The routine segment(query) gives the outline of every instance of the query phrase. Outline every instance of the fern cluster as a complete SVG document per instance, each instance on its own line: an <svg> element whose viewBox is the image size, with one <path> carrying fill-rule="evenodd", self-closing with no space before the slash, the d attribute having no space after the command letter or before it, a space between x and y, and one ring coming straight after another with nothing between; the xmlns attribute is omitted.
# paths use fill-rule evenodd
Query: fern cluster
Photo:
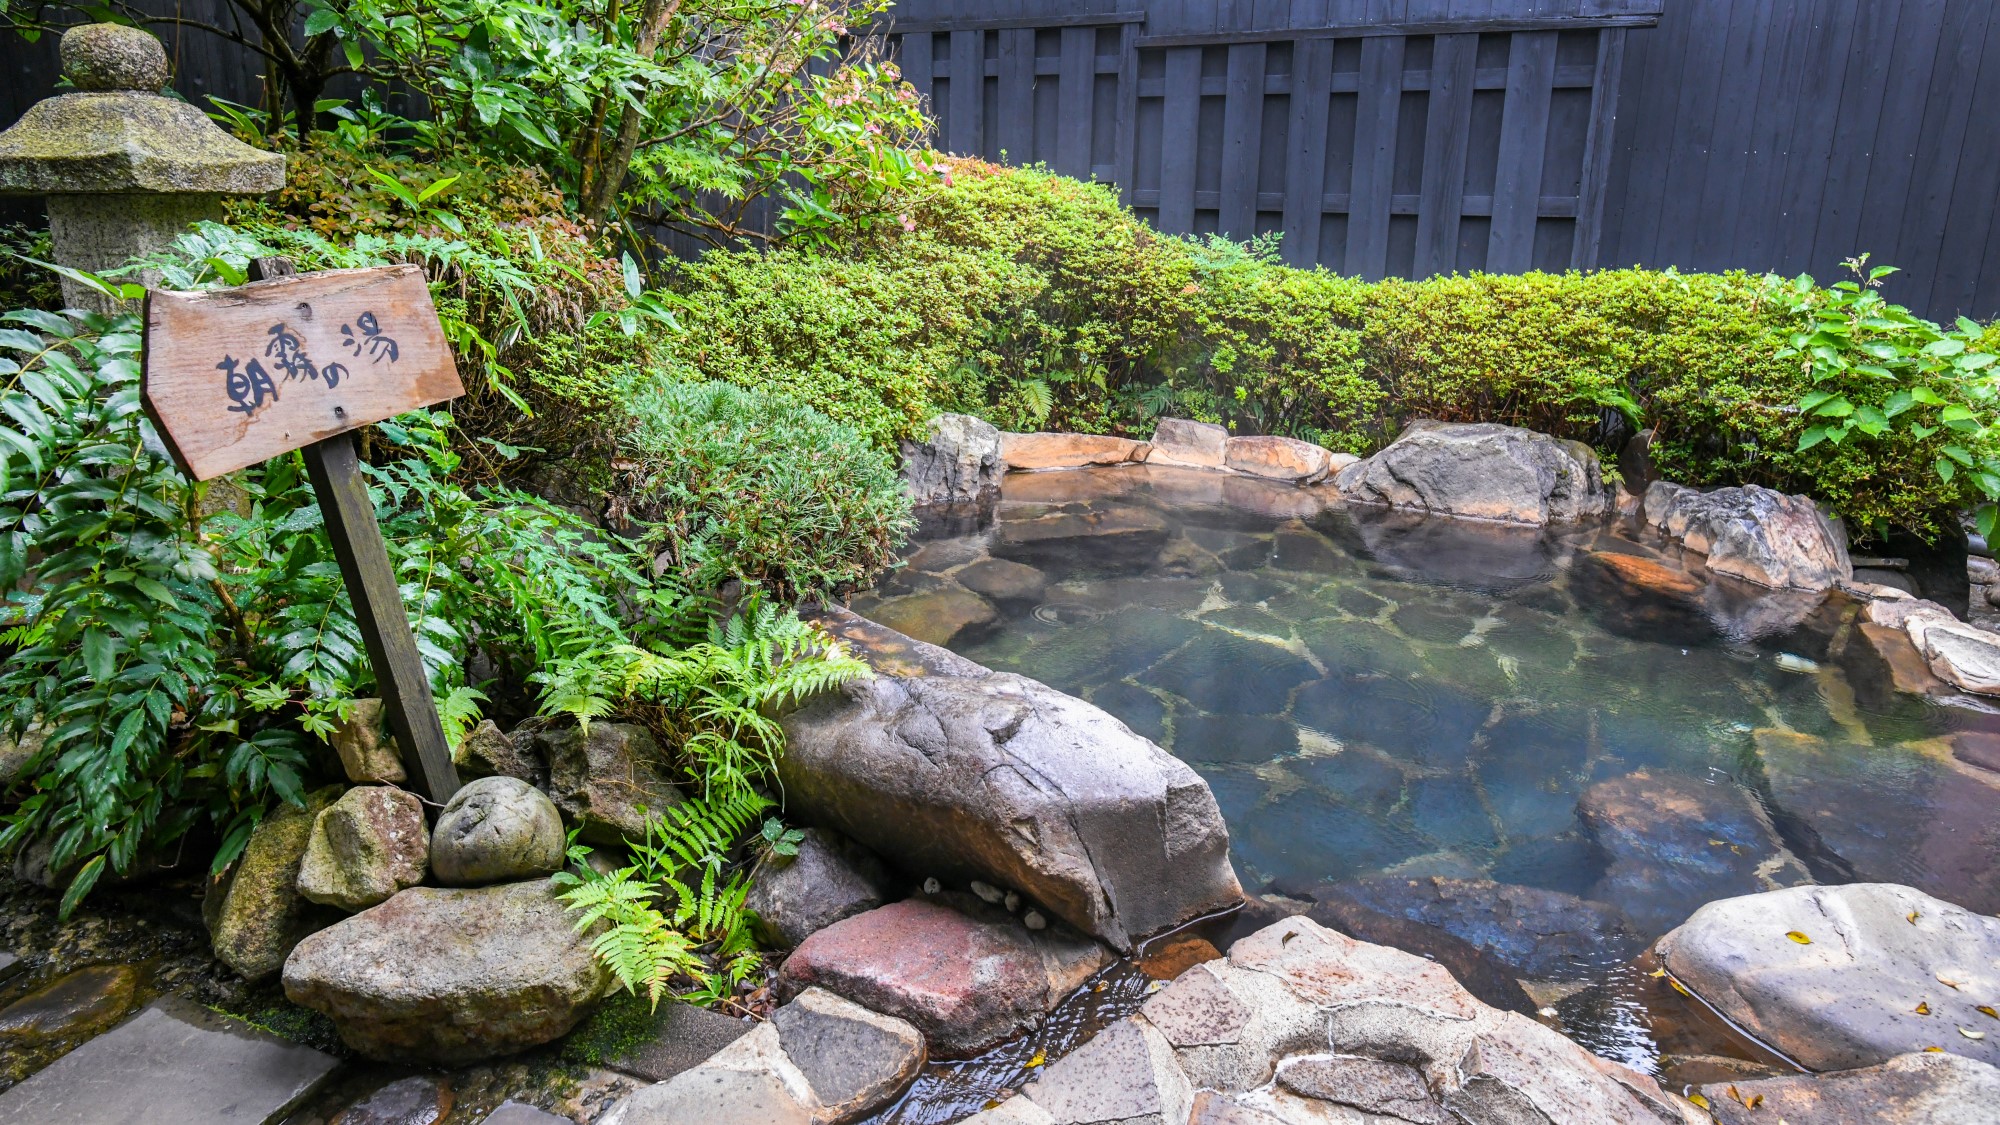
<svg viewBox="0 0 2000 1125"><path fill-rule="evenodd" d="M751 790L739 790L719 800L692 800L647 818L643 840L627 841L636 863L603 875L589 866L590 849L573 843L569 853L573 869L554 876L580 933L604 923L604 928L592 941L591 950L627 992L637 995L642 989L655 1007L677 977L692 983L682 994L697 1001L716 1002L728 996L761 967L744 905L750 886L745 872L728 870L735 844L772 804Z"/></svg>

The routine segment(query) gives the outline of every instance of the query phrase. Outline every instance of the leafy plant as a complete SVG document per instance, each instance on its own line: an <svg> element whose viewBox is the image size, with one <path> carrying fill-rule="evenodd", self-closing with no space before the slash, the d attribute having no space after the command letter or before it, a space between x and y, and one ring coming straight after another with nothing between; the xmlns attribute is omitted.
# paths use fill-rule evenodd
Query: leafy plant
<svg viewBox="0 0 2000 1125"><path fill-rule="evenodd" d="M643 988L654 1007L677 976L691 981L689 995L712 1002L729 995L761 965L743 906L750 886L744 873L728 874L728 857L736 841L771 802L750 790L739 790L719 800L692 800L647 818L644 839L627 843L638 862L603 875L589 866L590 848L571 844L572 869L554 876L580 933L604 921L608 927L592 940L592 951L627 991L635 995Z"/></svg>
<svg viewBox="0 0 2000 1125"><path fill-rule="evenodd" d="M1997 355L1981 348L1985 328L1965 317L1949 330L1884 300L1879 291L1883 279L1897 271L1889 266L1869 268L1866 254L1845 263L1854 276L1822 290L1806 275L1786 284L1770 278L1774 294L1809 321L1777 355L1801 363L1813 384L1796 406L1812 422L1797 439L1800 453L1827 441L1835 445L1902 434L1935 450L1934 471L1945 485L1968 481L1981 499L1977 519L1981 535L1993 535L2000 512L2000 442L1996 442L1994 406Z"/></svg>

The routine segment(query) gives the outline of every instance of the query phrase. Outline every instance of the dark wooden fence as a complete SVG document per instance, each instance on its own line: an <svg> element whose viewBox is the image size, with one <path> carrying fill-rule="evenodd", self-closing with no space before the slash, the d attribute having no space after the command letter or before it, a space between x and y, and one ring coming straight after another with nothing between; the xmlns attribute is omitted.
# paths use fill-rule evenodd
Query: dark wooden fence
<svg viewBox="0 0 2000 1125"><path fill-rule="evenodd" d="M911 80L931 97L942 147L1119 183L1126 200L1165 230L1282 235L1286 258L1368 276L1622 264L1836 274L1842 257L1864 250L1903 268L1889 294L1932 316L2000 316L2000 3L1981 0L902 0L883 23ZM201 35L164 30L183 94L256 100L256 60ZM53 42L0 50L0 122L11 122L54 81ZM226 7L226 0L158 0L163 10L193 17Z"/></svg>
<svg viewBox="0 0 2000 1125"><path fill-rule="evenodd" d="M1506 271L1594 264L1598 261L1621 64L1628 30L1653 24L1662 0L1372 0L1368 3L1127 0L969 4L959 0L902 0L884 24L906 75L933 104L940 148L1119 183L1125 200L1164 231L1242 237L1278 233L1285 258L1372 278L1475 269Z"/></svg>

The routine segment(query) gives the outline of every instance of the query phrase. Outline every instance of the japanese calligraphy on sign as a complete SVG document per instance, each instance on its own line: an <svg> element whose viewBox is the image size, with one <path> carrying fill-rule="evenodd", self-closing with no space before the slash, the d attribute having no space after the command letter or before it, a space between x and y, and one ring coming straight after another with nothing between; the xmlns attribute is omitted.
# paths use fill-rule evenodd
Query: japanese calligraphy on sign
<svg viewBox="0 0 2000 1125"><path fill-rule="evenodd" d="M302 274L230 289L188 293L155 291L147 296L143 404L178 462L194 479L208 479L346 431L464 394L421 270L413 265Z"/></svg>

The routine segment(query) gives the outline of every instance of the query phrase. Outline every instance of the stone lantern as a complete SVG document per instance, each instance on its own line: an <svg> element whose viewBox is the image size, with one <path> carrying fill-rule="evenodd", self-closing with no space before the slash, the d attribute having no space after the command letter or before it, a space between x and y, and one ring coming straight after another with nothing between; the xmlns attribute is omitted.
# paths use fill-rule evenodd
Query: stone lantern
<svg viewBox="0 0 2000 1125"><path fill-rule="evenodd" d="M246 146L216 127L199 108L159 93L168 81L168 62L159 40L143 30L112 24L91 24L66 30L59 45L63 71L76 90L40 101L0 137L0 194L46 196L55 258L59 264L93 272L117 269L134 257L160 251L198 219L221 219L223 196L262 194L284 186L285 157ZM72 306L111 312L117 303L65 278L63 297ZM146 285L157 284L157 276L141 276Z"/></svg>

